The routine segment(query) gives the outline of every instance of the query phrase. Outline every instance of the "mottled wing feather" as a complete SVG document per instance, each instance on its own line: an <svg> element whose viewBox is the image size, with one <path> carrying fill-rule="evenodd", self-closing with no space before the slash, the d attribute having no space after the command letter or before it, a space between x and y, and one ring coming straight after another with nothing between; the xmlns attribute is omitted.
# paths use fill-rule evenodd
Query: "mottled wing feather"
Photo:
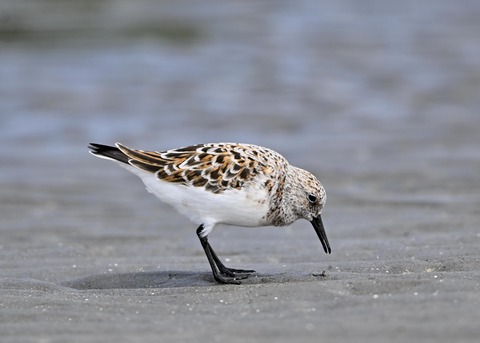
<svg viewBox="0 0 480 343"><path fill-rule="evenodd" d="M129 163L134 166L144 171L157 174L158 178L164 181L205 188L205 190L215 193L220 193L229 189L238 189L253 181L256 177L264 175L271 179L272 173L283 170L279 167L284 165L286 161L282 156L272 150L250 145L230 143L218 143L214 144L202 144L159 152L136 150L117 144L119 149L130 158ZM265 187L269 188L271 186L265 183Z"/></svg>

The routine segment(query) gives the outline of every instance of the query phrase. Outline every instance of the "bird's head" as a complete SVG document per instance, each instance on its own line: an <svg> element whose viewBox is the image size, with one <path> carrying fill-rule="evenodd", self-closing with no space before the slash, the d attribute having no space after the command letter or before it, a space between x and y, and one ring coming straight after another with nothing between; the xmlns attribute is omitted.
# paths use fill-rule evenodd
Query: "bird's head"
<svg viewBox="0 0 480 343"><path fill-rule="evenodd" d="M325 232L321 216L322 210L326 202L326 193L323 186L314 175L309 172L299 168L291 166L290 172L288 173L286 186L284 192L284 198L288 201L292 214L298 219L302 218L311 222L319 238L326 253L331 253L331 249Z"/></svg>

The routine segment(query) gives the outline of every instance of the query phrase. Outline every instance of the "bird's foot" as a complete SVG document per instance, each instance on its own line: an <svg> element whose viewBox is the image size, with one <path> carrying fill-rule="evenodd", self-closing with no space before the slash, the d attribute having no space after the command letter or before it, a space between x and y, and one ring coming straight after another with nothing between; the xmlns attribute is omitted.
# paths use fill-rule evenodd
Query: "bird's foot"
<svg viewBox="0 0 480 343"><path fill-rule="evenodd" d="M228 268L223 266L223 268L219 266L219 271L216 273L214 273L214 277L217 282L225 284L241 284L241 280L247 279L251 273L256 272L253 270L248 270Z"/></svg>
<svg viewBox="0 0 480 343"><path fill-rule="evenodd" d="M235 274L233 275L242 274L247 274L247 277L250 274L257 272L254 270L235 269L231 268L225 268L229 271L228 272Z"/></svg>
<svg viewBox="0 0 480 343"><path fill-rule="evenodd" d="M222 265L219 265L218 267L221 274L225 276L232 277L239 279L247 279L250 274L255 273L255 270L246 270L240 269L228 268Z"/></svg>
<svg viewBox="0 0 480 343"><path fill-rule="evenodd" d="M226 275L222 273L216 273L218 274L214 274L214 277L217 282L223 284L234 284L238 285L241 284L241 281L239 281L245 279L249 276L232 276Z"/></svg>

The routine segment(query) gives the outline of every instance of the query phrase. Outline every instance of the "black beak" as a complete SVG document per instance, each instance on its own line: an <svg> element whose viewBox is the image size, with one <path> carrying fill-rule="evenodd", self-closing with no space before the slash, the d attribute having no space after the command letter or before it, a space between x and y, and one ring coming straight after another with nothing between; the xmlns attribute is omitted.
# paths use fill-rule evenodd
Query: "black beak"
<svg viewBox="0 0 480 343"><path fill-rule="evenodd" d="M311 222L321 242L324 249L325 253L329 254L331 253L331 249L325 232L322 220L320 214L318 217L314 217L312 221Z"/></svg>

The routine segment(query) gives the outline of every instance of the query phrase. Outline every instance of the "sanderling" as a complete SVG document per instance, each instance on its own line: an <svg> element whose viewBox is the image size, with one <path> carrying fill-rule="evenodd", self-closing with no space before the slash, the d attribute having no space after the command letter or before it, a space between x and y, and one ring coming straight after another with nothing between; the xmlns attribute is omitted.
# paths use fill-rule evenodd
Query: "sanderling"
<svg viewBox="0 0 480 343"><path fill-rule="evenodd" d="M201 144L158 152L132 149L116 142L115 147L91 143L89 147L91 153L99 157L115 161L142 179L148 191L172 206L199 226L196 231L217 282L239 284L241 279L247 278L255 270L248 270L228 268L223 264L208 242L208 235L217 223L249 227L266 226L286 226L301 218L311 222L327 254L331 249L322 222L321 213L326 201L326 193L321 183L309 172L293 166L280 154L267 148L248 144L222 143Z"/></svg>

